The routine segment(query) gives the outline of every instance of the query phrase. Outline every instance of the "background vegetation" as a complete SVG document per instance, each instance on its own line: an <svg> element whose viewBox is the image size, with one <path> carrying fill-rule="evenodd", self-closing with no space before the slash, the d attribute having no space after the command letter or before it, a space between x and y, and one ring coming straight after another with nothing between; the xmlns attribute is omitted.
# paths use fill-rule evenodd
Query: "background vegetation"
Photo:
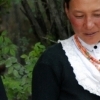
<svg viewBox="0 0 100 100"><path fill-rule="evenodd" d="M31 100L31 85L32 71L34 68L34 66L40 56L48 46L52 45L56 43L58 39L63 39L67 38L72 35L72 31L69 23L64 12L63 5L63 0L0 0L0 34L1 32L0 39L0 65L4 65L7 68L5 73L2 77L7 93L9 100ZM16 19L17 21L13 20Z"/></svg>

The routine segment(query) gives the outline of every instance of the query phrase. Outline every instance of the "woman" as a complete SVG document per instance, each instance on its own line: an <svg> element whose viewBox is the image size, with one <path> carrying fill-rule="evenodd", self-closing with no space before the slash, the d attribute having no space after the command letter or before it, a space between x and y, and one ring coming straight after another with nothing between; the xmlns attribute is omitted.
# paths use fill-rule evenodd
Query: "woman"
<svg viewBox="0 0 100 100"><path fill-rule="evenodd" d="M6 68L5 69L5 65L1 65L3 66L0 66L0 100L8 100L6 94L5 89L1 78L1 74L2 76Z"/></svg>
<svg viewBox="0 0 100 100"><path fill-rule="evenodd" d="M65 0L64 5L65 12L67 16L70 21L73 28L75 34L71 37L69 39L63 40L59 40L59 43L51 47L47 50L44 53L40 58L37 63L35 67L33 72L32 87L32 100L100 100L100 60L99 62L100 56L100 6L100 0Z"/></svg>

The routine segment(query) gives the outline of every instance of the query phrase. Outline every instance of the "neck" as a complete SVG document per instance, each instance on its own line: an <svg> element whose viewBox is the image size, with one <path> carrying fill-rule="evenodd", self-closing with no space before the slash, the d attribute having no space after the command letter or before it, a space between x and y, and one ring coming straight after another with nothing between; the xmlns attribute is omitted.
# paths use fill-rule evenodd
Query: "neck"
<svg viewBox="0 0 100 100"><path fill-rule="evenodd" d="M100 42L100 41L93 43L95 42L88 42L83 39L77 35L75 34L78 38L78 39L86 44L91 46L96 45Z"/></svg>

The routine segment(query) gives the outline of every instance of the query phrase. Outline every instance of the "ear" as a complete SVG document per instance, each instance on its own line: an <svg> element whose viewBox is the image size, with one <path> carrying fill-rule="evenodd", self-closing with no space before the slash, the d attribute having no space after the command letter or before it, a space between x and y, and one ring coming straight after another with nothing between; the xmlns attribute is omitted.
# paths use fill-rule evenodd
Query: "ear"
<svg viewBox="0 0 100 100"><path fill-rule="evenodd" d="M64 6L64 10L67 17L69 18L69 10L67 6L67 3L65 3Z"/></svg>

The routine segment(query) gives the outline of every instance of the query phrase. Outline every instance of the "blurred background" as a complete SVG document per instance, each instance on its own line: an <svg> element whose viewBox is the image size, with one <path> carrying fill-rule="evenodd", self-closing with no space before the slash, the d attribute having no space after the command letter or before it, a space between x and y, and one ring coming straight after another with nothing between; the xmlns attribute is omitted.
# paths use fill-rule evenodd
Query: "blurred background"
<svg viewBox="0 0 100 100"><path fill-rule="evenodd" d="M31 100L31 85L32 71L34 68L34 66L38 59L45 50L50 46L56 44L59 39L65 39L69 37L73 34L73 31L67 18L64 12L63 4L63 0L0 0L0 69L5 70L1 67L4 66L6 67L5 73L2 73L2 77L9 100Z"/></svg>

